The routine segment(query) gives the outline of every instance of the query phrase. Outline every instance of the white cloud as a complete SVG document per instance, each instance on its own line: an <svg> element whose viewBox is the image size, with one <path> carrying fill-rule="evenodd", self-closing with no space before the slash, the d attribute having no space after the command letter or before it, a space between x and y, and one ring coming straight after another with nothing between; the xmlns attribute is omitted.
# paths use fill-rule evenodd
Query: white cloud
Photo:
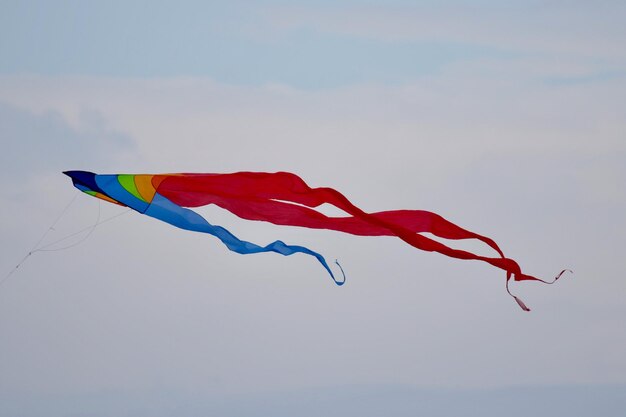
<svg viewBox="0 0 626 417"><path fill-rule="evenodd" d="M453 4L394 6L385 5L377 6L356 5L326 8L301 6L275 7L265 15L274 26L285 29L310 28L324 32L391 41L438 41L489 46L508 51L556 56L566 60L571 57L606 60L606 64L624 65L623 43L626 36L623 23L626 10L622 2L587 3L583 2L567 2L567 8L557 2L536 2L510 3L504 4Z"/></svg>

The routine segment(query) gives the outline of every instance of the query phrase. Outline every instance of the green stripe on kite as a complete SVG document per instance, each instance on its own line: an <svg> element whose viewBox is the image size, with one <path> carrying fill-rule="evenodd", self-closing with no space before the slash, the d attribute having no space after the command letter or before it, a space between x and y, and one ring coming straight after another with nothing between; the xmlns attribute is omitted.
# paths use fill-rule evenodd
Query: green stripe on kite
<svg viewBox="0 0 626 417"><path fill-rule="evenodd" d="M118 174L118 180L124 189L139 199L145 202L145 200L138 191L134 181L135 175L125 174Z"/></svg>

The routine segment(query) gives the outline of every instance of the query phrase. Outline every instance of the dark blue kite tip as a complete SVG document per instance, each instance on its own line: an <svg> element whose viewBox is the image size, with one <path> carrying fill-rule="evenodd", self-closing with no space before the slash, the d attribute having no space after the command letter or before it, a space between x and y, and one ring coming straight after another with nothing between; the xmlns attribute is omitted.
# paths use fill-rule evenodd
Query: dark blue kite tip
<svg viewBox="0 0 626 417"><path fill-rule="evenodd" d="M91 177L93 178L96 174L88 171L76 170L69 170L67 171L63 171L62 173L72 178L72 179L90 176Z"/></svg>
<svg viewBox="0 0 626 417"><path fill-rule="evenodd" d="M93 191L102 192L102 190L97 185L95 180L96 174L88 171L73 170L71 171L64 171L63 173L71 178L74 184L79 184L88 188Z"/></svg>

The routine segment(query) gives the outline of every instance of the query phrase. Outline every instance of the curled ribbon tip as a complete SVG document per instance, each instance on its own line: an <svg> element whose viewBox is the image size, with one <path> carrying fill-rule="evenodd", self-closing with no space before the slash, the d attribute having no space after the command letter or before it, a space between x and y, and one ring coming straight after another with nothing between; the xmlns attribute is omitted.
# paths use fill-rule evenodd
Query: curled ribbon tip
<svg viewBox="0 0 626 417"><path fill-rule="evenodd" d="M512 295L512 296L517 303L524 311L528 312L532 311L528 308L522 300L516 296Z"/></svg>
<svg viewBox="0 0 626 417"><path fill-rule="evenodd" d="M525 311L531 311L521 299L516 296L512 294L509 288L509 281L511 277L511 274L507 272L506 289L509 295L514 298L518 305ZM573 271L569 269L564 269L551 281L547 281L535 278L532 279L549 285L553 284L566 272L573 273ZM518 279L518 274L516 274L512 277L517 281Z"/></svg>
<svg viewBox="0 0 626 417"><path fill-rule="evenodd" d="M339 264L338 260L335 260L335 263L339 268L342 274L342 278L343 277L342 281L337 281L333 276L333 279L337 286L341 286L345 284L346 280L345 272L344 271L341 265Z"/></svg>
<svg viewBox="0 0 626 417"><path fill-rule="evenodd" d="M554 279L550 284L551 284L557 281L565 272L570 272L568 273L573 274L573 271L569 269L563 269Z"/></svg>
<svg viewBox="0 0 626 417"><path fill-rule="evenodd" d="M506 290L509 295L515 300L522 310L527 312L531 311L521 299L516 296L512 294L509 288L509 282L512 274L508 272L507 273L506 286ZM517 275L514 275L513 278L516 279Z"/></svg>

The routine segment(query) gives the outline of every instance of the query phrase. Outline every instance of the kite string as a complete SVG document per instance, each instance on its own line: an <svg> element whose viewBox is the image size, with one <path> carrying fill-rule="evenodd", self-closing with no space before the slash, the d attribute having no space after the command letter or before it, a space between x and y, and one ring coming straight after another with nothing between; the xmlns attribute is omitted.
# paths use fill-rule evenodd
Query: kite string
<svg viewBox="0 0 626 417"><path fill-rule="evenodd" d="M35 244L26 256L28 257L41 243L45 238L50 231L53 230L56 225L69 209L70 207L75 201L79 194L75 194L73 198L70 201L65 207L56 219L49 228L45 231L41 237Z"/></svg>
<svg viewBox="0 0 626 417"><path fill-rule="evenodd" d="M101 215L101 205L99 200L98 203L98 213L96 221L93 225L87 228L50 243L34 250L33 252L46 251L54 251L66 249L77 245L81 243L89 237L95 229L100 221ZM89 231L84 237L73 244L65 247L52 249L45 249L58 243L76 235L83 232L83 231L89 228Z"/></svg>
<svg viewBox="0 0 626 417"><path fill-rule="evenodd" d="M112 220L131 211L130 209L128 210L100 221L101 213L101 205L98 206L98 216L96 222L92 225L66 236L40 247L39 246L51 230L53 230L56 225L65 214L77 198L78 194L77 193L65 207L57 218L36 243L32 248L17 264L12 270L10 270L0 282L0 287L15 273L28 258L35 253L49 251L58 251L68 249L77 245L85 241L93 232L97 226ZM50 247L78 235L88 230L90 230L88 234L77 242L68 246L59 248L50 248Z"/></svg>
<svg viewBox="0 0 626 417"><path fill-rule="evenodd" d="M46 230L39 239L33 246L31 249L17 264L0 282L0 286L12 275L17 271L24 262L35 252L37 248L45 238L51 230L53 230L56 225L69 209L72 204L74 203L78 196L78 194L75 194L68 204L64 208L59 215L54 221L50 227L46 229Z"/></svg>
<svg viewBox="0 0 626 417"><path fill-rule="evenodd" d="M100 225L115 219L132 211L131 208L127 210L107 218L103 220L98 220L94 225L86 227L78 231L57 240L39 248L33 252L37 252L58 251L68 249L78 245L84 241L92 234L96 227ZM47 249L61 242L71 238L80 234L88 230L89 230L89 233L79 241L64 247Z"/></svg>

